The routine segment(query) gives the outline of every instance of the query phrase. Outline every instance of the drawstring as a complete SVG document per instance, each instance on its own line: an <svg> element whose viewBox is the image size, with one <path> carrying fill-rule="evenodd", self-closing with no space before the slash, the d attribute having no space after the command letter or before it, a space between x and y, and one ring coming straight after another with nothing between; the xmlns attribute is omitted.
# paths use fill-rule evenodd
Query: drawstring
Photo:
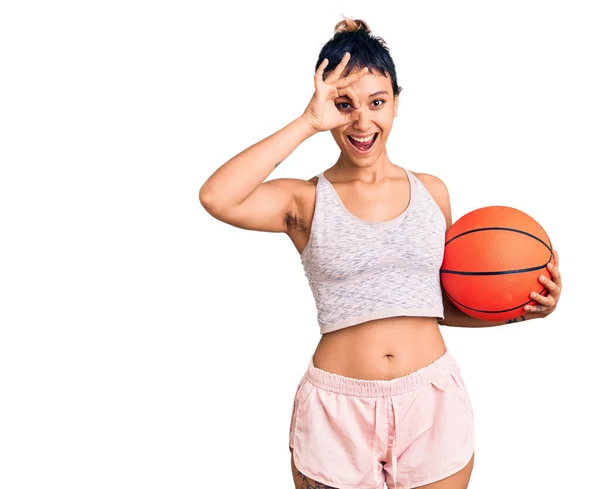
<svg viewBox="0 0 600 489"><path fill-rule="evenodd" d="M377 436L379 425L378 419L379 415L379 398L375 398L375 422L374 431L375 435L373 439L372 453L375 459L373 465L374 475L374 479L379 480L381 467L378 460L378 457L374 456L378 453L377 446L378 437Z"/></svg>
<svg viewBox="0 0 600 489"><path fill-rule="evenodd" d="M392 410L392 417L394 421L394 427L392 447L391 455L392 461L392 470L393 484L394 484L393 488L396 489L396 482L397 468L396 445L397 429L396 424L396 420L395 409L394 404L392 398L388 398L390 399L390 403Z"/></svg>

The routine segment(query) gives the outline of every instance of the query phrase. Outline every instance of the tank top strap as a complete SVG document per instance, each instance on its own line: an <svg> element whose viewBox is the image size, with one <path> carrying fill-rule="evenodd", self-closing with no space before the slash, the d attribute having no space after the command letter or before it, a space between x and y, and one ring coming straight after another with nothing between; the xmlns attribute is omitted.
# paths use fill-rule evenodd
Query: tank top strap
<svg viewBox="0 0 600 489"><path fill-rule="evenodd" d="M422 187L422 182L409 170L405 168L404 169L405 171L408 176L408 177L413 185L410 186L412 187Z"/></svg>
<svg viewBox="0 0 600 489"><path fill-rule="evenodd" d="M429 200L429 193L419 178L417 178L409 169L405 169L407 175L410 180L411 186L411 205L422 206L425 201Z"/></svg>
<svg viewBox="0 0 600 489"><path fill-rule="evenodd" d="M315 214L318 213L329 218L333 218L334 215L344 215L345 211L337 193L330 182L328 181L326 176L324 176L324 172L318 173L318 180L316 186L316 193Z"/></svg>
<svg viewBox="0 0 600 489"><path fill-rule="evenodd" d="M445 220L445 218L436 200L421 180L408 170L406 170L412 183L413 195L414 201L412 206L416 208L415 211L417 215L436 215L441 216L441 218Z"/></svg>
<svg viewBox="0 0 600 489"><path fill-rule="evenodd" d="M335 209L333 196L328 191L326 179L323 174L325 172L322 172L317 175L317 181L315 187L315 204L311 227L311 235L319 234L321 226L320 222L324 219L328 219Z"/></svg>

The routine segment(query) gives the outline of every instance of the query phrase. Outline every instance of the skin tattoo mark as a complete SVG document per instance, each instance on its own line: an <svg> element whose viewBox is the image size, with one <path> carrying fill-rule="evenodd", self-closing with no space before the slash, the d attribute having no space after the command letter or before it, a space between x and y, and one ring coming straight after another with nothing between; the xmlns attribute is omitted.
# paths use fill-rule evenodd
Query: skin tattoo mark
<svg viewBox="0 0 600 489"><path fill-rule="evenodd" d="M302 480L302 482L301 489L336 489L332 487L315 481L311 484L311 481L307 480L306 476L304 475L303 475L298 469L297 474Z"/></svg>
<svg viewBox="0 0 600 489"><path fill-rule="evenodd" d="M517 318L511 319L507 321L507 324L519 322L524 321L524 317L523 315Z"/></svg>

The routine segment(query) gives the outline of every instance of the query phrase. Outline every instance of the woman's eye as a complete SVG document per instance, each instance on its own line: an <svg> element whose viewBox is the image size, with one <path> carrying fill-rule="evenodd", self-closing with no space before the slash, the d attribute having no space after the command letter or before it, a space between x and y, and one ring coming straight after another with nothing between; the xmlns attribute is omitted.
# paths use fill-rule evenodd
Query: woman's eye
<svg viewBox="0 0 600 489"><path fill-rule="evenodd" d="M344 106L348 106L352 105L349 103L344 102L336 104L338 107L343 109L350 108L348 107L341 107ZM378 102L382 102L379 104L374 106L376 107L380 107L386 102L382 99L377 99L373 101L373 103Z"/></svg>

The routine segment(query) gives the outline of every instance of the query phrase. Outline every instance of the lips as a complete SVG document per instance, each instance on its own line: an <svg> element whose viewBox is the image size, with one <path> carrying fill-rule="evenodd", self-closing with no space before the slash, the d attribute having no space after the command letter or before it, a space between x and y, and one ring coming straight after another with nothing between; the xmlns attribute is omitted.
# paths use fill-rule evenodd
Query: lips
<svg viewBox="0 0 600 489"><path fill-rule="evenodd" d="M347 137L350 142L350 143L354 149L361 153L365 153L367 152L372 148L376 141L379 133L375 133L370 143L368 144L363 143L365 142L355 141L349 134Z"/></svg>

